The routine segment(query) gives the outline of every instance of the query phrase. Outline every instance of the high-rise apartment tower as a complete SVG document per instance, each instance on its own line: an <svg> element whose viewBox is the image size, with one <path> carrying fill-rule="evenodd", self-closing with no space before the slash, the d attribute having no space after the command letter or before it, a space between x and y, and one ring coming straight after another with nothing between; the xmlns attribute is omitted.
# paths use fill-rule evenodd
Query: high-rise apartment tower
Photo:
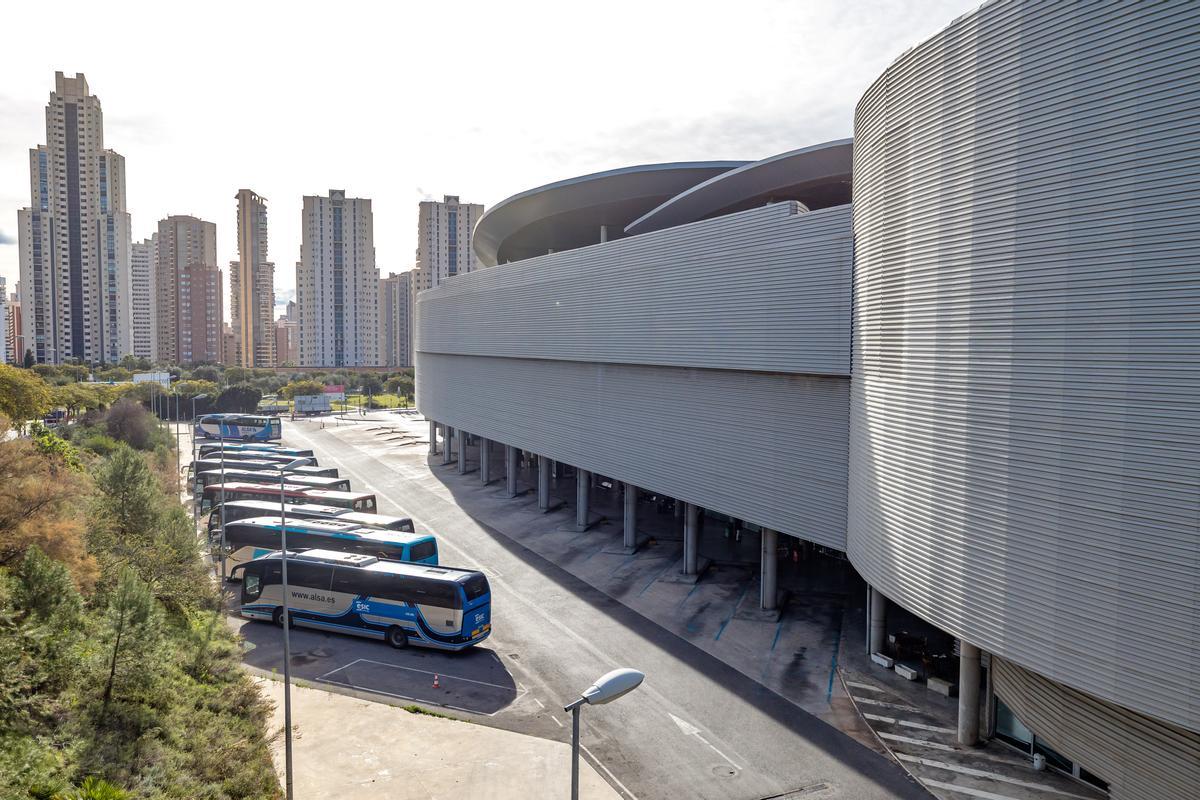
<svg viewBox="0 0 1200 800"><path fill-rule="evenodd" d="M422 201L419 205L417 268L427 274L430 287L437 286L449 278L478 269L481 265L471 245L471 235L476 223L483 214L485 208L480 204L462 203L458 196L445 195L442 202Z"/></svg>
<svg viewBox="0 0 1200 800"><path fill-rule="evenodd" d="M297 303L300 321L300 366L374 366L379 364L379 325L378 306L379 274L375 264L371 199L348 198L343 190L330 190L327 196L305 196L303 200L301 260L297 266Z"/></svg>
<svg viewBox="0 0 1200 800"><path fill-rule="evenodd" d="M171 363L184 364L221 361L221 328L223 320L221 273L217 266L216 225L191 216L177 215L159 221L157 236L157 298L158 358Z"/></svg>
<svg viewBox="0 0 1200 800"><path fill-rule="evenodd" d="M46 144L30 150L30 206L18 212L25 338L37 361L57 363L70 359L111 363L132 352L132 289L130 265L130 220L125 205L125 170L123 156L104 148L102 111L99 98L91 94L83 73L70 78L57 71L55 87L46 108Z"/></svg>
<svg viewBox="0 0 1200 800"><path fill-rule="evenodd" d="M238 202L237 237L239 260L231 262L231 319L236 342L235 351L238 365L246 367L272 367L276 364L273 310L274 306L274 264L268 260L268 233L266 200L249 189L242 189L235 195Z"/></svg>

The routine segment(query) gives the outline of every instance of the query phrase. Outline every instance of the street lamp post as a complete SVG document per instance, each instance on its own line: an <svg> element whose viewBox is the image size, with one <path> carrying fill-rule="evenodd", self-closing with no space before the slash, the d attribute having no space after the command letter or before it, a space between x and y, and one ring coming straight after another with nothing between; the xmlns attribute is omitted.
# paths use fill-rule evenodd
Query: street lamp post
<svg viewBox="0 0 1200 800"><path fill-rule="evenodd" d="M180 407L180 396L177 390L175 396L176 401L175 406L176 420L175 418L176 441L177 471L177 494L180 494L182 490L181 483L182 475L181 454Z"/></svg>
<svg viewBox="0 0 1200 800"><path fill-rule="evenodd" d="M608 673L597 680L575 700L563 707L572 714L572 747L571 800L578 800L579 796L580 709L585 703L591 705L602 705L613 701L637 688L644 679L644 673L630 668L619 668Z"/></svg>
<svg viewBox="0 0 1200 800"><path fill-rule="evenodd" d="M300 457L279 468L280 507L281 523L281 573L283 600L282 613L284 648L284 690L285 724L285 780L287 800L293 799L292 736L290 690L290 623L288 575L287 570L287 547L285 477L287 471L311 463L311 459Z"/></svg>

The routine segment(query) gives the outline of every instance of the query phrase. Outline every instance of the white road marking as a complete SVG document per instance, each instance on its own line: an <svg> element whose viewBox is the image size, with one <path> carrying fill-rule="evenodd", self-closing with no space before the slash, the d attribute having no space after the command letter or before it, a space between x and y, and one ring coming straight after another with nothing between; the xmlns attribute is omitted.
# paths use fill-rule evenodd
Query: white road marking
<svg viewBox="0 0 1200 800"><path fill-rule="evenodd" d="M561 728L565 727L563 723L555 716L551 713L550 718Z"/></svg>
<svg viewBox="0 0 1200 800"><path fill-rule="evenodd" d="M637 797L594 755L586 746L581 744L581 748L591 759L598 766L614 781L623 793L633 800L637 800Z"/></svg>
<svg viewBox="0 0 1200 800"><path fill-rule="evenodd" d="M1094 800L1086 796L1071 793L1043 784L1025 781L1003 775L998 773L950 764L945 762L903 754L896 754L899 760L932 768L947 770L975 777L979 777L1011 784L1080 800Z"/></svg>
<svg viewBox="0 0 1200 800"><path fill-rule="evenodd" d="M963 786L956 785L933 780L924 780L923 783L928 786L959 793L985 800L1018 800L1018 798Z"/></svg>
<svg viewBox="0 0 1200 800"><path fill-rule="evenodd" d="M706 745L715 752L724 760L740 772L742 768L705 738L702 734L701 729L668 712L668 714L682 732L684 736L693 736Z"/></svg>
<svg viewBox="0 0 1200 800"><path fill-rule="evenodd" d="M852 699L857 703L896 709L911 712L918 712L917 708L910 706L899 704L881 701L869 698L865 698L854 695L851 695Z"/></svg>
<svg viewBox="0 0 1200 800"><path fill-rule="evenodd" d="M435 675L507 691L510 687L463 677L444 672L436 672L408 667L400 665L360 658L334 669L316 678L315 681L397 698L436 705L440 707L461 711L466 713L492 717L511 709L515 702L528 692L523 689L516 693L511 702L502 708L490 713L439 702L428 698L416 697L388 691L370 686L359 685L349 681L334 681L327 677L360 663L371 664L430 675Z"/></svg>
<svg viewBox="0 0 1200 800"><path fill-rule="evenodd" d="M848 680L844 681L847 686L876 692L881 692L886 691L885 689L869 684Z"/></svg>
<svg viewBox="0 0 1200 800"><path fill-rule="evenodd" d="M911 737L883 732L877 732L880 737L892 741L900 742L912 745L953 752L955 748L941 743L923 740Z"/></svg>
<svg viewBox="0 0 1200 800"><path fill-rule="evenodd" d="M958 732L954 729L930 725L922 723L871 714L863 712L864 718L890 724L896 724L907 727L934 732L953 734Z"/></svg>
<svg viewBox="0 0 1200 800"><path fill-rule="evenodd" d="M545 709L545 704L536 697L531 698L538 704L540 708Z"/></svg>

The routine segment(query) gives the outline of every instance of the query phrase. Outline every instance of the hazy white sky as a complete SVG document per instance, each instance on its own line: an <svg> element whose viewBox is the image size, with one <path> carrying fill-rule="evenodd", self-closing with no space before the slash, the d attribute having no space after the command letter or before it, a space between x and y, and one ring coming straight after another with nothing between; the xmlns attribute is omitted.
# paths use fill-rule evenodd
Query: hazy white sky
<svg viewBox="0 0 1200 800"><path fill-rule="evenodd" d="M78 2L8 4L0 44L0 274L17 281L16 211L29 204L27 149L45 141L44 110L57 71L84 72L105 113L105 145L124 155L135 241L148 236L162 216L190 213L216 223L222 268L236 257L234 194L244 186L268 198L271 255L276 264L276 295L285 302L294 288L302 196L337 188L373 200L377 262L382 274L413 266L418 200L452 194L489 206L514 193L557 179L639 163L701 159L753 159L852 134L853 108L864 88L897 56L978 4L977 0L826 0L682 2L608 0L602 3L540 2L326 2L82 3Z"/></svg>

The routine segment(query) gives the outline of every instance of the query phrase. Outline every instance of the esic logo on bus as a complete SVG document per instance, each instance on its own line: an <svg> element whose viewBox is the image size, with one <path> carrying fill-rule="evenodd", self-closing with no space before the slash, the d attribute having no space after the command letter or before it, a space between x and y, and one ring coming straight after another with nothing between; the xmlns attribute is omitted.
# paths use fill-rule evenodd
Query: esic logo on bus
<svg viewBox="0 0 1200 800"><path fill-rule="evenodd" d="M370 605L368 602L360 600L356 600L354 606L355 604L355 612L360 613L370 613Z"/></svg>
<svg viewBox="0 0 1200 800"><path fill-rule="evenodd" d="M481 624L484 620L484 615L481 611L480 613L476 613L475 618L475 624Z"/></svg>

